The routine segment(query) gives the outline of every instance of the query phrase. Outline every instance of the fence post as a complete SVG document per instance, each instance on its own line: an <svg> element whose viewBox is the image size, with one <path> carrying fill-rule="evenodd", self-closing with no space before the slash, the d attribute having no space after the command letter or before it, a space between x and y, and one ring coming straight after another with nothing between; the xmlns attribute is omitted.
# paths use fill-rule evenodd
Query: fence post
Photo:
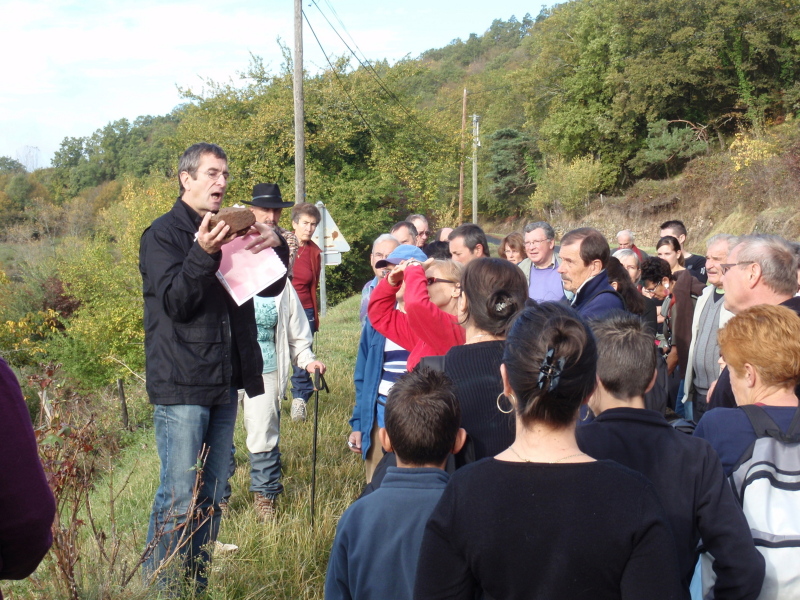
<svg viewBox="0 0 800 600"><path fill-rule="evenodd" d="M128 429L129 423L128 411L127 406L124 389L123 383L123 379L117 379L117 384L118 392L121 404L121 416L124 429Z"/></svg>

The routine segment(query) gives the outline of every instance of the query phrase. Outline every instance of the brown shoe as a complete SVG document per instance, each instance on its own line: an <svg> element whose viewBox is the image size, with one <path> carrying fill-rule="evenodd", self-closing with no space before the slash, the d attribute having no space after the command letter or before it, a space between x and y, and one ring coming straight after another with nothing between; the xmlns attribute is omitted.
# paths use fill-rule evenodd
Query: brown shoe
<svg viewBox="0 0 800 600"><path fill-rule="evenodd" d="M275 520L276 514L276 503L275 499L266 497L266 496L260 493L255 493L254 503L255 509L259 519L265 522L270 522Z"/></svg>

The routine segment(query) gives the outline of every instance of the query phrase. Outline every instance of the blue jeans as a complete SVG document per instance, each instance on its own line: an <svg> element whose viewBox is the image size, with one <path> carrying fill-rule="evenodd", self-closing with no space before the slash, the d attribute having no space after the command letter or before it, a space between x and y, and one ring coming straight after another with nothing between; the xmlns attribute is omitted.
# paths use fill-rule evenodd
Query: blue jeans
<svg viewBox="0 0 800 600"><path fill-rule="evenodd" d="M183 544L179 550L187 577L193 578L198 588L204 589L207 582L203 569L208 565L209 555L206 545L216 540L220 522L219 502L223 495L229 472L230 456L238 406L236 388L231 388L229 404L208 407L195 405L156 405L154 413L155 435L160 461L160 484L155 496L147 538L148 547L159 533L161 537L143 566L146 577L152 575L162 561L173 553L179 544ZM194 468L203 445L208 446L208 455L204 466L202 483L197 497L195 515L187 515L197 472ZM158 578L160 586L171 589L181 584L170 570L170 574L161 573ZM192 521L187 532L182 536L182 525L188 520Z"/></svg>
<svg viewBox="0 0 800 600"><path fill-rule="evenodd" d="M269 498L273 499L283 492L284 488L281 482L281 454L277 444L271 451L255 453L248 452L250 461L251 472L251 482L250 491L260 493ZM236 466L232 450L230 462L229 478L233 476ZM232 493L229 479L225 489L224 498L227 502Z"/></svg>
<svg viewBox="0 0 800 600"><path fill-rule="evenodd" d="M305 370L293 365L293 373L291 379L291 392L293 398L301 398L307 403L313 393L313 383L310 374ZM314 309L304 308L305 313L308 319L312 335L317 331L314 315Z"/></svg>

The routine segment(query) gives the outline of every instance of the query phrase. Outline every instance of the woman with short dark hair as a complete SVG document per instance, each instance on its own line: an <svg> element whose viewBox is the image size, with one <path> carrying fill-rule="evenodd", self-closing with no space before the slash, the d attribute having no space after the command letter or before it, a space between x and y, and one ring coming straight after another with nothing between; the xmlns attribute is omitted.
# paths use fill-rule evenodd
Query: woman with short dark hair
<svg viewBox="0 0 800 600"><path fill-rule="evenodd" d="M597 349L590 330L572 308L552 302L526 308L516 319L507 338L502 368L505 396L497 399L498 410L514 411L516 427L515 442L495 457L485 459L456 471L426 526L417 572L415 596L418 600L488 597L510 600L521 598L677 599L681 594L674 541L663 510L651 482L612 461L596 461L579 450L574 434L578 410L595 388Z"/></svg>
<svg viewBox="0 0 800 600"><path fill-rule="evenodd" d="M523 237L521 233L517 232L513 232L501 240L498 251L499 257L517 265L524 260L526 256Z"/></svg>

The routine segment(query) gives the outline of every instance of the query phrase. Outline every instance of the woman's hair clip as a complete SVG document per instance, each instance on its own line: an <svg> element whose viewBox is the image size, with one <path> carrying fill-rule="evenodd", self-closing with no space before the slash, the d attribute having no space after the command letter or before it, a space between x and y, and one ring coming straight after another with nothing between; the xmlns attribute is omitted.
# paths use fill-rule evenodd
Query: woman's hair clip
<svg viewBox="0 0 800 600"><path fill-rule="evenodd" d="M538 388L544 391L549 382L549 391L553 391L557 388L561 374L565 364L565 358L562 357L554 361L554 356L555 352L554 348L549 347L539 369Z"/></svg>

